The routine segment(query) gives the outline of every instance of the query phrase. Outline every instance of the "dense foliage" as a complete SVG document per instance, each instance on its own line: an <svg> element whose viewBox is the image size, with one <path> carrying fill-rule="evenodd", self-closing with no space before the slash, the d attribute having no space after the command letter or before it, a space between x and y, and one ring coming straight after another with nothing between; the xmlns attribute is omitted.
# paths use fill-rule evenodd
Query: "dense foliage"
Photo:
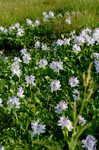
<svg viewBox="0 0 99 150"><path fill-rule="evenodd" d="M22 26L18 23L6 29L2 27L0 29L0 48L5 50L0 52L9 56L6 57L2 55L0 58L0 142L1 146L0 150L19 150L23 149L30 150L63 150L67 149L72 150L79 150L84 149L93 150L98 149L98 142L99 134L98 136L99 114L99 44L99 29L88 29L90 28L83 29L79 32L74 31L69 33L55 33L50 24L54 23L57 17L63 17L60 15L56 17L53 12L45 13L43 13L43 23L37 20L33 23L31 20L27 19L25 24ZM70 17L64 20L68 25L72 23Z"/></svg>

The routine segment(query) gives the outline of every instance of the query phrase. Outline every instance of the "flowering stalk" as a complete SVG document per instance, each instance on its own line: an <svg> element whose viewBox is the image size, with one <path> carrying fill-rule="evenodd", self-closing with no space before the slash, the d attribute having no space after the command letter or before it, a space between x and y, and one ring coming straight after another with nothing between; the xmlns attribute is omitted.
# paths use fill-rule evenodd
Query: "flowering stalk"
<svg viewBox="0 0 99 150"><path fill-rule="evenodd" d="M80 110L78 116L77 113L77 102L74 102L73 107L73 113L74 111L73 115L73 119L74 123L72 136L71 137L68 143L67 137L68 138L64 133L64 135L65 139L68 144L69 150L76 150L79 139L79 138L85 130L91 126L91 123L88 123L80 128L80 129L76 126L78 126L79 116L82 115L83 110L85 109L93 93L93 81L91 75L91 74L92 62L89 66L87 74L85 76L85 72L83 75L84 87L84 96L82 101Z"/></svg>

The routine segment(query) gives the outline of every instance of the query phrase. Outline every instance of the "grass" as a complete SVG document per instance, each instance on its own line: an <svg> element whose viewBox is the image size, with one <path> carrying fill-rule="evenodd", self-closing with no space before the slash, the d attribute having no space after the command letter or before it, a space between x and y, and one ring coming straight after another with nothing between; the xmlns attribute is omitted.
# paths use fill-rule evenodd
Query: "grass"
<svg viewBox="0 0 99 150"><path fill-rule="evenodd" d="M26 18L30 18L34 20L41 17L43 11L48 11L50 10L58 12L73 11L79 11L81 12L80 16L74 16L73 19L73 24L70 29L72 28L73 29L79 28L83 26L98 26L99 18L99 11L98 13L99 7L99 0L0 0L0 25L7 26L9 26L17 22L23 22ZM63 29L63 24L61 24L61 25ZM59 28L60 30L60 25Z"/></svg>

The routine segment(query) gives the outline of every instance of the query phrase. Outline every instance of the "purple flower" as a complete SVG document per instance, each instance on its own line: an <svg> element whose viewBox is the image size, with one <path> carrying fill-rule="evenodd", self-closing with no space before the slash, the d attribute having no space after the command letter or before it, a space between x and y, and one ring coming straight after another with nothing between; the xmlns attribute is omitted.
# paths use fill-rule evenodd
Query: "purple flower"
<svg viewBox="0 0 99 150"><path fill-rule="evenodd" d="M59 61L52 61L51 65L50 63L50 68L54 70L56 72L60 72L58 71L63 70L63 62Z"/></svg>
<svg viewBox="0 0 99 150"><path fill-rule="evenodd" d="M55 107L55 112L59 114L66 110L68 107L67 103L66 102L62 100L63 101L58 102L60 103L56 105L58 106Z"/></svg>
<svg viewBox="0 0 99 150"><path fill-rule="evenodd" d="M75 101L78 100L79 100L80 96L80 91L76 89L74 89L73 92L73 97Z"/></svg>
<svg viewBox="0 0 99 150"><path fill-rule="evenodd" d="M78 117L79 121L79 124L83 126L84 125L86 124L86 120L84 118L84 116L83 118L80 114Z"/></svg>
<svg viewBox="0 0 99 150"><path fill-rule="evenodd" d="M69 131L71 131L73 128L72 123L68 118L67 116L67 118L63 117L60 117L60 120L58 121L58 125L61 126L62 130L65 126L68 130Z"/></svg>
<svg viewBox="0 0 99 150"><path fill-rule="evenodd" d="M50 48L46 45L48 44L44 44L42 43L41 49L44 51L48 51L49 49Z"/></svg>
<svg viewBox="0 0 99 150"><path fill-rule="evenodd" d="M19 98L15 97L17 96L13 96L11 97L10 97L7 103L9 105L7 106L11 108L15 107L16 108L20 108L20 105Z"/></svg>
<svg viewBox="0 0 99 150"><path fill-rule="evenodd" d="M58 39L56 42L57 47L58 46L62 46L64 44L64 40Z"/></svg>
<svg viewBox="0 0 99 150"><path fill-rule="evenodd" d="M51 92L55 91L60 90L61 85L59 80L53 80L51 83Z"/></svg>
<svg viewBox="0 0 99 150"><path fill-rule="evenodd" d="M23 55L27 54L27 50L28 49L24 48L20 50L21 54L22 55Z"/></svg>
<svg viewBox="0 0 99 150"><path fill-rule="evenodd" d="M69 17L68 18L67 17L65 21L67 24L71 24L72 22L70 17Z"/></svg>
<svg viewBox="0 0 99 150"><path fill-rule="evenodd" d="M0 145L0 150L5 150L3 146Z"/></svg>
<svg viewBox="0 0 99 150"><path fill-rule="evenodd" d="M36 41L35 44L35 48L37 48L35 49L40 48L41 44L40 41Z"/></svg>
<svg viewBox="0 0 99 150"><path fill-rule="evenodd" d="M2 98L0 98L0 107L3 107L2 101L3 102Z"/></svg>
<svg viewBox="0 0 99 150"><path fill-rule="evenodd" d="M21 72L20 65L18 61L16 61L12 63L11 66L11 70L13 75L17 75L19 78L21 76Z"/></svg>
<svg viewBox="0 0 99 150"><path fill-rule="evenodd" d="M48 63L46 59L41 59L39 62L39 67L43 67L47 66Z"/></svg>
<svg viewBox="0 0 99 150"><path fill-rule="evenodd" d="M81 49L79 45L75 44L74 46L73 44L73 51L77 53L81 51Z"/></svg>
<svg viewBox="0 0 99 150"><path fill-rule="evenodd" d="M43 133L45 133L46 126L43 124L42 125L39 121L35 121L31 123L31 127L33 131L32 134L33 135L39 135Z"/></svg>
<svg viewBox="0 0 99 150"><path fill-rule="evenodd" d="M94 61L96 69L96 72L99 73L99 61Z"/></svg>
<svg viewBox="0 0 99 150"><path fill-rule="evenodd" d="M24 98L24 93L23 95L24 92L22 87L19 87L18 89L17 96L21 98Z"/></svg>
<svg viewBox="0 0 99 150"><path fill-rule="evenodd" d="M35 85L35 81L34 83L35 79L35 76L31 75L30 76L26 76L25 79L27 84L34 85Z"/></svg>
<svg viewBox="0 0 99 150"><path fill-rule="evenodd" d="M74 76L70 78L69 81L69 85L72 87L78 86L79 82L80 81L76 78L78 77L74 77Z"/></svg>
<svg viewBox="0 0 99 150"><path fill-rule="evenodd" d="M31 61L31 57L29 53L25 53L27 54L24 54L22 58L23 58L23 62L27 64Z"/></svg>
<svg viewBox="0 0 99 150"><path fill-rule="evenodd" d="M94 136L89 135L85 138L87 139L82 140L83 146L81 146L89 150L96 150L96 143L97 141Z"/></svg>

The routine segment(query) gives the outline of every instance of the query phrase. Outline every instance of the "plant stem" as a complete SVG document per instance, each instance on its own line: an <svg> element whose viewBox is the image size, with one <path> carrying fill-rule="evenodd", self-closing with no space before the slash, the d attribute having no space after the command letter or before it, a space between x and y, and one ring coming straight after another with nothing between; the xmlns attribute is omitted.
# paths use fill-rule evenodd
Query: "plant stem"
<svg viewBox="0 0 99 150"><path fill-rule="evenodd" d="M79 138L84 131L91 126L91 123L88 124L78 130L76 130L79 119L78 118L78 117L80 114L81 116L84 109L86 105L87 107L87 104L91 97L93 92L93 80L91 80L91 70L92 64L90 64L88 70L88 71L86 76L84 72L83 76L83 80L85 89L84 90L84 96L82 101L81 104L80 112L79 113L77 117L77 113L76 102L74 102L73 110L74 110L73 116L74 126L73 133L71 139L72 140L68 143L69 149L70 150L75 150L77 145L77 142Z"/></svg>

